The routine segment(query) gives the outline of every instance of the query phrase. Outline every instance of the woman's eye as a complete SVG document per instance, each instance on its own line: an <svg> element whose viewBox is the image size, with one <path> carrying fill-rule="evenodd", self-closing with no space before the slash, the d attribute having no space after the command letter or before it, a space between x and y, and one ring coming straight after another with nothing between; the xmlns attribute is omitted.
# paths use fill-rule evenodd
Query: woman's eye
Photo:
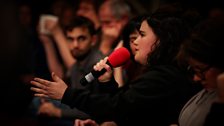
<svg viewBox="0 0 224 126"><path fill-rule="evenodd" d="M145 36L145 33L141 31L140 32L140 36L143 36L141 37Z"/></svg>

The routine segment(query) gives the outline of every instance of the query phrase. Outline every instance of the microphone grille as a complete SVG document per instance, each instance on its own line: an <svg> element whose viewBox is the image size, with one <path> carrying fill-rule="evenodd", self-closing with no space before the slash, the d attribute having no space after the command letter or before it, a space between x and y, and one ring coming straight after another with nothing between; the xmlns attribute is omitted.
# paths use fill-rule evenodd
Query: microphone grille
<svg viewBox="0 0 224 126"><path fill-rule="evenodd" d="M124 47L120 47L122 48L119 48L112 52L108 58L108 60L112 67L117 67L122 65L126 63L130 58L130 52Z"/></svg>

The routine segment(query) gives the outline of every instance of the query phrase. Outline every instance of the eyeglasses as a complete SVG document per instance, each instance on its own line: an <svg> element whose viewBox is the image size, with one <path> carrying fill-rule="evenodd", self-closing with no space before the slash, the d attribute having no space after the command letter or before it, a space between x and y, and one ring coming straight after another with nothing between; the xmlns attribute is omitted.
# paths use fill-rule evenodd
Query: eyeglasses
<svg viewBox="0 0 224 126"><path fill-rule="evenodd" d="M189 65L188 67L188 71L189 71L191 75L196 75L202 79L200 80L205 80L205 75L206 73L212 66L209 65L209 66L203 68L197 67L193 67Z"/></svg>

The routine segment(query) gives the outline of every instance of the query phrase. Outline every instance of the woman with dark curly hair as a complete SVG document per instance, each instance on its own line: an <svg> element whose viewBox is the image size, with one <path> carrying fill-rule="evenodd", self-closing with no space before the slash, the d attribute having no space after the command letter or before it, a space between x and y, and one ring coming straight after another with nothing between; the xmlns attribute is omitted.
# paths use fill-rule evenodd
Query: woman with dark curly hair
<svg viewBox="0 0 224 126"><path fill-rule="evenodd" d="M187 71L179 67L175 59L177 53L184 38L188 36L188 27L180 20L176 18L157 19L156 17L152 16L150 17L146 16L142 18L140 30L139 31L140 34L134 42L136 52L134 56L135 61L147 67L147 71L142 74L136 80L124 85L125 86L120 89L112 76L112 69L106 64L107 58L102 60L94 66L94 70L99 71L104 68L108 71L98 78L101 90L107 91L107 93L99 94L94 94L87 90L72 90L58 77L54 74L52 74L53 81L48 81L40 78L36 78L30 83L35 86L30 89L36 92L35 96L52 98L60 100L64 103L69 105L72 107L76 107L88 113L98 122L109 120L115 121L119 126L123 125L127 126L132 125L148 125L167 126L174 123L177 123L178 116L181 109L185 103L192 95L192 84L187 75Z"/></svg>

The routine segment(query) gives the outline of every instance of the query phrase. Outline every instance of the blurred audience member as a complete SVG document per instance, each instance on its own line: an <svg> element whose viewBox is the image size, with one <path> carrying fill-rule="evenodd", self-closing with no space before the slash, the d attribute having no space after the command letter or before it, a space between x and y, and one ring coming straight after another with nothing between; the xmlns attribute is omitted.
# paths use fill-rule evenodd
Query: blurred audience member
<svg viewBox="0 0 224 126"><path fill-rule="evenodd" d="M93 84L93 83L88 85L84 87L80 83L81 78L90 71L91 71L94 64L104 57L97 48L95 48L96 37L95 34L95 30L93 22L87 18L79 16L74 18L66 28L66 39L64 35L63 36L62 30L57 22L51 21L46 21L47 28L52 34L63 60L65 64L68 64L66 70L67 74L60 74L62 70L58 71L58 69L63 65L60 65L56 56L54 47L52 41L50 37L41 33L40 34L40 38L42 41L47 55L48 63L51 72L57 71L61 76L67 76L65 78L69 78L69 86L72 88L82 89L83 88L87 88L90 90L97 90L97 85ZM64 107L60 105L55 105L49 102L42 102L42 103L38 111L39 114L51 117L73 120L77 118L84 119L91 117L87 114L82 112L75 108L71 109L68 107Z"/></svg>
<svg viewBox="0 0 224 126"><path fill-rule="evenodd" d="M92 21L93 21L95 28L98 31L100 29L101 25L98 15L98 11L99 7L101 4L103 0L79 0L79 2L78 9L76 13L78 16L82 16L88 18Z"/></svg>
<svg viewBox="0 0 224 126"><path fill-rule="evenodd" d="M180 126L203 126L207 115L208 114L212 104L216 101L218 97L217 88L217 84L216 80L218 75L224 72L224 61L219 59L224 55L224 45L223 41L224 31L223 33L224 26L224 22L223 18L219 19L210 19L203 21L199 24L197 26L194 30L190 38L186 40L181 49L179 54L179 58L183 60L183 62L189 64L189 69L193 75L193 80L201 83L204 88L189 100L183 108L180 114L179 121ZM213 121L214 125L217 123Z"/></svg>
<svg viewBox="0 0 224 126"><path fill-rule="evenodd" d="M220 125L224 125L223 117L224 111L224 75L223 73L221 74L217 77L218 98L218 100L217 101L213 103L207 116L206 115L206 119L204 125L205 126L209 126Z"/></svg>
<svg viewBox="0 0 224 126"><path fill-rule="evenodd" d="M108 0L104 2L103 2L100 7L99 10L99 17L101 24L101 34L99 44L99 50L105 55L106 55L110 54L117 45L119 41L119 37L123 28L127 23L131 17L131 11L129 5L123 1L117 0Z"/></svg>

